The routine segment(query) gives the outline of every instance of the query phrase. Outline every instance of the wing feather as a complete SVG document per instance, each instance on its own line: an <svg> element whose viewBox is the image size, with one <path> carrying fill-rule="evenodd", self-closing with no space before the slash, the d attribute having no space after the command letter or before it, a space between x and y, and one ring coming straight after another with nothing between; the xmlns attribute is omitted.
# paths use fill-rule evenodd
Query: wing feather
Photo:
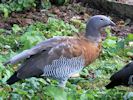
<svg viewBox="0 0 133 100"><path fill-rule="evenodd" d="M52 38L44 41L31 48L32 49L25 50L17 55L13 57L8 61L4 63L5 67L7 64L15 64L22 60L27 59L25 58L30 58L31 55L34 55L48 48L49 47L51 47L58 44L58 42L60 42L62 38L58 37L54 37L56 38Z"/></svg>
<svg viewBox="0 0 133 100"><path fill-rule="evenodd" d="M53 61L58 59L62 56L69 59L83 55L83 58L85 61L84 67L85 66L89 64L97 58L99 54L99 49L96 44L89 41L85 39L73 38L64 37L62 38L56 38L51 40L45 41L34 47L25 53L23 54L26 56L20 57L18 55L18 58L14 60L9 60L13 63L15 63L23 59L25 60L18 70L17 73L18 78L23 79L23 78L27 78L35 76L39 76L43 73L44 69L44 67L53 63ZM24 58L30 57L27 59ZM25 54L29 53L28 54L28 55Z"/></svg>

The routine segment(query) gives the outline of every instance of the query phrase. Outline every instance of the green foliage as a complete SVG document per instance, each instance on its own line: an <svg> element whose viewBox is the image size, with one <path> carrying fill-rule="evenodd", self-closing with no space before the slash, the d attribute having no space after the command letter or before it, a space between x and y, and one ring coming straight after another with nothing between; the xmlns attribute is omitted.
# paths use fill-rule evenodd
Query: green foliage
<svg viewBox="0 0 133 100"><path fill-rule="evenodd" d="M63 89L63 88L56 87L52 86L48 86L46 89L46 91L48 95L53 97L54 99L55 100L67 100L67 94Z"/></svg>
<svg viewBox="0 0 133 100"><path fill-rule="evenodd" d="M6 49L8 45L10 49L10 47L13 49L17 49L17 48L19 44L18 43L18 39L19 39L18 35L5 35L1 34L0 37L0 50L4 49L5 48Z"/></svg>
<svg viewBox="0 0 133 100"><path fill-rule="evenodd" d="M54 36L63 36L72 35L72 33L74 33L75 31L75 33L79 31L74 27L74 26L67 23L65 23L61 20L60 20L53 18L50 17L48 20L47 24L45 24L38 22L32 25L31 25L25 29L25 33L20 37L20 41L24 47L21 48L24 49L29 48L31 47L38 43L47 38L50 38Z"/></svg>
<svg viewBox="0 0 133 100"><path fill-rule="evenodd" d="M43 8L47 9L51 7L51 4L49 0L42 0L41 3L42 8Z"/></svg>
<svg viewBox="0 0 133 100"><path fill-rule="evenodd" d="M6 1L0 4L0 12L3 13L4 18L8 18L10 13L14 12L18 12L26 10L30 10L32 8L37 7L35 6L41 7L47 9L49 9L51 7L51 3L54 4L59 5L63 5L65 3L69 2L69 0L37 0L39 1L35 0L8 0L10 1Z"/></svg>
<svg viewBox="0 0 133 100"><path fill-rule="evenodd" d="M20 31L22 30L18 25L14 24L12 28L13 33L15 33L15 34Z"/></svg>
<svg viewBox="0 0 133 100"><path fill-rule="evenodd" d="M7 18L9 15L9 13L14 12L16 12L26 10L36 6L35 0L10 0L10 1L6 3L0 4L0 12L2 12L3 13L5 18Z"/></svg>
<svg viewBox="0 0 133 100"><path fill-rule="evenodd" d="M132 41L133 41L133 34L131 33L130 35L129 33L126 39L127 42Z"/></svg>
<svg viewBox="0 0 133 100"><path fill-rule="evenodd" d="M16 1L12 1L9 5L9 10L12 11L21 11L26 9L30 9L31 7L35 7L35 0L18 0Z"/></svg>
<svg viewBox="0 0 133 100"><path fill-rule="evenodd" d="M108 53L108 55L113 56L117 54L117 55L122 56L120 55L125 55L126 52L124 48L125 48L125 41L118 38L115 38L115 39L108 37L110 38L107 38L104 42L103 40L103 45L104 49L103 53Z"/></svg>
<svg viewBox="0 0 133 100"><path fill-rule="evenodd" d="M3 12L4 16L4 18L7 18L9 14L8 5L4 4L0 4L0 12Z"/></svg>
<svg viewBox="0 0 133 100"><path fill-rule="evenodd" d="M20 40L24 47L22 48L25 49L30 48L35 45L39 42L41 42L44 38L43 39L43 34L40 33L36 31L32 31L30 32L25 32L25 34L23 34L21 38L20 39Z"/></svg>
<svg viewBox="0 0 133 100"><path fill-rule="evenodd" d="M53 18L49 18L48 20L47 29L48 31L46 32L52 33L52 37L53 36L59 35L57 36L66 35L64 36L68 35L68 36L72 34L70 33L75 33L79 31L74 27L74 26L67 23L63 23L65 22L61 20L60 21L57 19Z"/></svg>
<svg viewBox="0 0 133 100"><path fill-rule="evenodd" d="M133 92L130 92L126 94L125 93L124 100L130 100L128 99L132 100L133 98Z"/></svg>
<svg viewBox="0 0 133 100"><path fill-rule="evenodd" d="M127 34L129 35L125 38L119 38L115 36L111 36L111 33L109 28L106 28L107 36L106 40L104 41L103 42L104 51L103 52L106 56L108 54L110 56L115 56L116 54L120 56L128 56L129 51L130 52L133 52L131 48L133 47L129 46L129 42L133 41L133 34Z"/></svg>
<svg viewBox="0 0 133 100"><path fill-rule="evenodd" d="M128 45L132 40L132 34L129 34L127 38L125 39L119 38L115 36L111 36L110 31L108 31L108 35L104 42L103 43L103 50L102 54L99 59L98 59L92 64L88 67L84 68L81 74L84 78L80 77L75 79L70 79L67 83L67 87L64 89L57 87L56 88L57 82L56 80L50 80L49 79L50 83L49 85L44 79L38 78L32 78L24 80L21 81L16 83L11 86L7 85L5 82L12 74L16 69L17 65L9 66L5 68L2 64L5 61L19 52L29 48L46 39L50 38L54 36L68 36L81 31L83 25L81 25L81 28L77 29L72 25L61 20L50 17L46 23L37 22L31 25L22 28L17 25L13 25L11 32L11 33L7 35L7 30L1 29L0 30L0 85L0 99L3 100L7 99L16 100L16 99L20 100L24 99L29 100L27 99L40 100L121 100L124 98L130 98L132 97L132 93L127 93L128 89L122 88L124 87L116 88L111 90L107 90L103 87L109 82L109 77L115 72L121 68L121 67L126 64L123 62L123 58L128 59L129 59L127 54L126 56L126 53L133 49ZM92 77L93 75L94 73L94 77Z"/></svg>

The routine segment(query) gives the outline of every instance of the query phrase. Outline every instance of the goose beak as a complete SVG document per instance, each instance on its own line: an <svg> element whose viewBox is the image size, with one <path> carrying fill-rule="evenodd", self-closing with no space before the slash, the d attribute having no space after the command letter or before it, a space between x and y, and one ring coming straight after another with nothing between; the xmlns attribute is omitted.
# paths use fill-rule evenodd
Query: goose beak
<svg viewBox="0 0 133 100"><path fill-rule="evenodd" d="M117 25L112 21L110 21L110 25L113 26Z"/></svg>

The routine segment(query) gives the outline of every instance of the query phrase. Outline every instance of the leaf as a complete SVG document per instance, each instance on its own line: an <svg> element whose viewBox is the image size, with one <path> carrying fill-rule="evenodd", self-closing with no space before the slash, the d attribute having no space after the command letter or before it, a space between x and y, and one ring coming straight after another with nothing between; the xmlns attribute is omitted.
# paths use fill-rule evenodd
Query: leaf
<svg viewBox="0 0 133 100"><path fill-rule="evenodd" d="M94 96L93 91L89 90L91 91L88 91L84 93L80 96L80 100L94 100Z"/></svg>
<svg viewBox="0 0 133 100"><path fill-rule="evenodd" d="M7 18L9 16L9 12L7 8L3 8L4 16L4 18Z"/></svg>
<svg viewBox="0 0 133 100"><path fill-rule="evenodd" d="M128 93L124 95L124 100L128 100L133 99L133 92L128 92Z"/></svg>
<svg viewBox="0 0 133 100"><path fill-rule="evenodd" d="M49 0L42 0L41 3L42 8L49 9L51 6L51 2L50 4Z"/></svg>
<svg viewBox="0 0 133 100"><path fill-rule="evenodd" d="M11 98L9 99L14 100L22 100L22 98L19 94L15 93L11 93Z"/></svg>
<svg viewBox="0 0 133 100"><path fill-rule="evenodd" d="M127 52L127 55L131 57L133 57L133 52Z"/></svg>
<svg viewBox="0 0 133 100"><path fill-rule="evenodd" d="M22 30L19 26L20 25L14 24L12 28L13 32L16 33Z"/></svg>
<svg viewBox="0 0 133 100"><path fill-rule="evenodd" d="M105 32L107 33L107 37L111 37L111 28L107 27L106 29L105 27Z"/></svg>
<svg viewBox="0 0 133 100"><path fill-rule="evenodd" d="M23 4L23 1L25 0L18 0L18 4Z"/></svg>
<svg viewBox="0 0 133 100"><path fill-rule="evenodd" d="M87 98L86 94L82 94L80 97L80 100L88 100L88 96Z"/></svg>
<svg viewBox="0 0 133 100"><path fill-rule="evenodd" d="M130 34L129 33L126 39L128 42L131 41L133 41L133 33Z"/></svg>
<svg viewBox="0 0 133 100"><path fill-rule="evenodd" d="M133 47L133 41L131 41L130 43L129 41L129 46L132 47Z"/></svg>
<svg viewBox="0 0 133 100"><path fill-rule="evenodd" d="M57 0L57 5L63 5L65 2L65 0Z"/></svg>
<svg viewBox="0 0 133 100"><path fill-rule="evenodd" d="M84 76L87 76L88 74L88 69L84 68L80 74Z"/></svg>
<svg viewBox="0 0 133 100"><path fill-rule="evenodd" d="M28 92L24 90L17 88L15 88L14 92L15 92L22 95L27 95Z"/></svg>
<svg viewBox="0 0 133 100"><path fill-rule="evenodd" d="M103 46L106 47L115 47L116 45L116 41L117 40L107 39L103 42Z"/></svg>
<svg viewBox="0 0 133 100"><path fill-rule="evenodd" d="M55 99L53 100L67 100L67 94L64 90L63 88L51 86L48 86L47 89L47 93Z"/></svg>
<svg viewBox="0 0 133 100"><path fill-rule="evenodd" d="M23 49L27 49L33 47L31 46L35 46L35 45L43 40L44 40L44 38L41 33L40 33L36 31L30 31L32 32L27 32L21 36L20 40L23 44L24 45Z"/></svg>

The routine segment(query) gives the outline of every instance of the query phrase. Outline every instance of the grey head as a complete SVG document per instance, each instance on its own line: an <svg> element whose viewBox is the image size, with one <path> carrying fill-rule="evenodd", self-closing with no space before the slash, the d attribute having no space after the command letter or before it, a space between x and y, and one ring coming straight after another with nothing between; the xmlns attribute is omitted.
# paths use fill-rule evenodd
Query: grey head
<svg viewBox="0 0 133 100"><path fill-rule="evenodd" d="M100 40L101 40L101 36L100 32L101 28L108 26L113 26L116 24L112 21L111 20L109 17L102 15L94 15L96 16L92 16L88 21L86 27L86 31L85 36L88 38L97 42Z"/></svg>

